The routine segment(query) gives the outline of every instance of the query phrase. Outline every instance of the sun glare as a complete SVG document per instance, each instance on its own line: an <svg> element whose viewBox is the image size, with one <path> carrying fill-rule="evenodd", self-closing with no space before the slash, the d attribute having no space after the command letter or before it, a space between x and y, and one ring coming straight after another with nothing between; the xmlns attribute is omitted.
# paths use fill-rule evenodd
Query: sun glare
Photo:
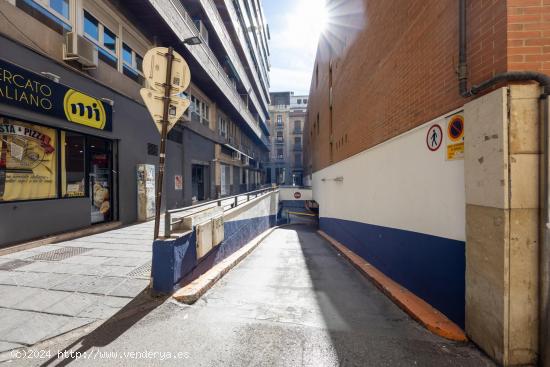
<svg viewBox="0 0 550 367"><path fill-rule="evenodd" d="M328 13L325 7L325 0L300 0L295 2L295 8L288 14L288 30L296 37L300 38L303 43L315 46L320 35L323 31L325 31L328 24Z"/></svg>

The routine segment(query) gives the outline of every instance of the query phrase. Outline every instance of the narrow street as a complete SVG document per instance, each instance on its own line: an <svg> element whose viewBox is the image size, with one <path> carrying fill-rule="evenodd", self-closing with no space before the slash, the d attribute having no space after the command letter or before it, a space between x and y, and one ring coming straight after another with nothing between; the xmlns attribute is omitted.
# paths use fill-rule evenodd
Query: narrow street
<svg viewBox="0 0 550 367"><path fill-rule="evenodd" d="M232 270L196 303L190 306L181 304L169 299L154 309L119 321L109 321L90 334L77 340L46 344L37 348L78 352L82 356L75 360L54 358L41 365L64 365L70 361L77 365L131 365L253 366L493 366L491 362L470 344L454 343L433 335L411 319L362 276L310 227L300 225L277 229L248 257ZM37 361L25 360L22 364L35 365Z"/></svg>

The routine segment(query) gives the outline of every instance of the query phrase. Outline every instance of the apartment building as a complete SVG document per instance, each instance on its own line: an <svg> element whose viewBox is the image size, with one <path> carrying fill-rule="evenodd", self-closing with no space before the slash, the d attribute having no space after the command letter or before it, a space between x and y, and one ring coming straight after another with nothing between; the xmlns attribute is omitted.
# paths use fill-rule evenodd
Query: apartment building
<svg viewBox="0 0 550 367"><path fill-rule="evenodd" d="M271 153L270 162L266 169L267 182L283 185L303 185L303 130L307 109L308 96L296 95L292 92L272 92L271 97L272 104L269 106L270 116L270 122L269 122L271 141Z"/></svg>
<svg viewBox="0 0 550 367"><path fill-rule="evenodd" d="M263 183L262 164L268 160L269 53L267 24L259 1L247 0L238 1L210 0L199 1L159 0L132 2L93 0L9 0L0 2L0 135L2 139L0 147L0 246L111 221L129 223L137 221L137 165L158 165L159 134L139 94L145 83L141 67L145 51L156 46L171 46L187 60L191 71L191 85L184 95L192 104L168 136L163 207L169 209L254 189Z"/></svg>
<svg viewBox="0 0 550 367"><path fill-rule="evenodd" d="M543 1L518 1L428 0L420 2L369 0L328 1L329 24L320 40L311 84L306 129L306 174L311 177L314 198L319 204L320 228L399 284L438 310L466 331L467 336L502 365L534 365L546 353L546 364L550 362L549 275L548 254L541 236L547 228L539 219L539 207L545 207L545 198L539 200L546 187L539 187L539 164L543 150L540 137L541 126L548 126L547 117L539 112L547 107L550 51L548 47L549 7Z"/></svg>

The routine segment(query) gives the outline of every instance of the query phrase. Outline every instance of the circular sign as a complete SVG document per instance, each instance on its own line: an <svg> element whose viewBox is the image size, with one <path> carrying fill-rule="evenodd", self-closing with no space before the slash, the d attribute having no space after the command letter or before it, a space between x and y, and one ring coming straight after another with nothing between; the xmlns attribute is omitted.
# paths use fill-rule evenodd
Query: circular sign
<svg viewBox="0 0 550 367"><path fill-rule="evenodd" d="M451 118L448 123L448 135L449 139L455 142L460 140L463 138L464 134L464 118L460 115L456 115Z"/></svg>
<svg viewBox="0 0 550 367"><path fill-rule="evenodd" d="M300 199L301 197L301 193L299 192L295 192L294 194L294 198L296 199Z"/></svg>
<svg viewBox="0 0 550 367"><path fill-rule="evenodd" d="M441 127L437 124L430 126L426 138L426 142L427 146L430 151L434 151L438 150L442 143L443 137L442 131Z"/></svg>
<svg viewBox="0 0 550 367"><path fill-rule="evenodd" d="M142 65L143 73L146 79L148 80L150 88L154 89L160 92L164 92L164 83L166 82L167 66L168 65L167 58L168 48L164 47L156 47L148 51L143 58ZM186 90L190 83L191 75L188 65L182 56L175 51L173 51L173 56L171 78L171 94L174 95L179 94Z"/></svg>

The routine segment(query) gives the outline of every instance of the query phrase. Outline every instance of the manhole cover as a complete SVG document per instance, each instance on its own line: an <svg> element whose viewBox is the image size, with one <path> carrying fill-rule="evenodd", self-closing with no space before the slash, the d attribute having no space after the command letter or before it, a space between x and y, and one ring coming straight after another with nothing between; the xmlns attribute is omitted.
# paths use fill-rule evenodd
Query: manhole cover
<svg viewBox="0 0 550 367"><path fill-rule="evenodd" d="M18 268L33 263L30 261L23 260L17 259L13 260L6 263L0 264L0 270L6 271L10 271Z"/></svg>
<svg viewBox="0 0 550 367"><path fill-rule="evenodd" d="M71 257L77 255L84 253L91 250L90 248L76 247L65 247L43 253L31 257L29 258L33 260L54 261L58 261L66 259Z"/></svg>
<svg viewBox="0 0 550 367"><path fill-rule="evenodd" d="M151 262L142 265L134 269L130 272L127 275L131 277L138 278L146 278L146 279L150 278L151 272Z"/></svg>

